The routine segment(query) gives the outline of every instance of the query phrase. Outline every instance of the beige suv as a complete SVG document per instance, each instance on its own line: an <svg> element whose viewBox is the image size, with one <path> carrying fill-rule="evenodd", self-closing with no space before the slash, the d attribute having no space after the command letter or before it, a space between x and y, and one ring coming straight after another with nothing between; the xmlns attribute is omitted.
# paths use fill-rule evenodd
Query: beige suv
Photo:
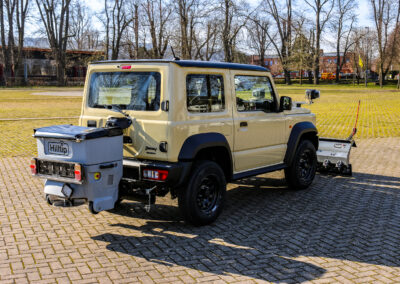
<svg viewBox="0 0 400 284"><path fill-rule="evenodd" d="M141 61L103 61L90 63L85 86L80 126L103 127L111 121L114 125L124 123L124 145L123 176L119 189L119 199L141 200L153 204L157 196L164 196L169 192L172 198L178 197L179 207L185 220L195 225L209 224L219 216L225 202L227 182L278 170L285 170L286 179L290 187L300 189L308 187L314 179L317 163L316 154L318 139L314 114L304 108L292 106L291 98L278 96L271 74L264 67L239 64L178 60L145 60Z"/></svg>

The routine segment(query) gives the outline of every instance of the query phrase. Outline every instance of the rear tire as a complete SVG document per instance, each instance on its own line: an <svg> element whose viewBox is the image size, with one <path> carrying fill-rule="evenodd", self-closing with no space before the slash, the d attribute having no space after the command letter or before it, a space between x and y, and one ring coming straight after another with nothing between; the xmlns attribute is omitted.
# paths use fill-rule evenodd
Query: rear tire
<svg viewBox="0 0 400 284"><path fill-rule="evenodd" d="M180 210L186 222L190 223L196 226L206 225L215 221L221 212L224 206L226 195L226 182L224 173L217 163L210 161L199 161L194 164L187 186L181 189L178 194L178 202Z"/></svg>
<svg viewBox="0 0 400 284"><path fill-rule="evenodd" d="M308 140L302 140L296 150L296 152L292 162L290 166L285 169L285 178L290 188L298 190L305 189L309 187L313 181L316 173L317 165L317 160L316 151L314 146L312 142Z"/></svg>

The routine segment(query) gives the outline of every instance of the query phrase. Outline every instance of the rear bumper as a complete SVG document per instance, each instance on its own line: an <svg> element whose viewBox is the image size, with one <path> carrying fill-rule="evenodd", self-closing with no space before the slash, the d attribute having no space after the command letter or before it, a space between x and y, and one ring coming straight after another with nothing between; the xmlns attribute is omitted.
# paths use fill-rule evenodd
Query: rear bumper
<svg viewBox="0 0 400 284"><path fill-rule="evenodd" d="M151 184L172 187L179 187L185 183L190 171L193 162L176 162L176 163L156 161L143 161L131 159L123 159L123 175L122 180L132 182L146 184ZM164 181L159 181L144 179L142 173L144 169L153 169L164 170L168 171L168 178Z"/></svg>

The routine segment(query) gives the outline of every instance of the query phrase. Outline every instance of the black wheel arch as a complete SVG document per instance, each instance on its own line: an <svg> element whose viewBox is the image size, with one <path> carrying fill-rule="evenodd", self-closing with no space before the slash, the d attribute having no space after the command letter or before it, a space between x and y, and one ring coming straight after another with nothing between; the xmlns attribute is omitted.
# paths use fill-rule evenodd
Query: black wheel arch
<svg viewBox="0 0 400 284"><path fill-rule="evenodd" d="M206 133L196 134L191 136L187 138L183 144L178 157L179 161L209 160L216 162L222 169L224 171L226 180L231 180L233 171L233 167L232 156L229 144L224 135L217 133L212 132L210 133Z"/></svg>
<svg viewBox="0 0 400 284"><path fill-rule="evenodd" d="M300 142L301 141L306 139L312 142L316 150L318 150L319 143L318 136L318 132L316 126L312 122L306 121L304 122L300 122L294 125L290 134L287 145L287 149L286 154L284 159L284 163L288 166L291 164L297 148Z"/></svg>

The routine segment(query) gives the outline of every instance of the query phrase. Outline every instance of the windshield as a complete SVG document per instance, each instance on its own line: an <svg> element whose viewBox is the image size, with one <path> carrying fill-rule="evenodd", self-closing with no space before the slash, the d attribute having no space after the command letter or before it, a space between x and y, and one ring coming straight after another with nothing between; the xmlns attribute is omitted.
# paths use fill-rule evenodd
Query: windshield
<svg viewBox="0 0 400 284"><path fill-rule="evenodd" d="M117 106L121 109L147 111L157 111L160 106L160 87L161 75L157 72L96 72L91 75L88 103L89 107L96 108L110 108L113 106Z"/></svg>

